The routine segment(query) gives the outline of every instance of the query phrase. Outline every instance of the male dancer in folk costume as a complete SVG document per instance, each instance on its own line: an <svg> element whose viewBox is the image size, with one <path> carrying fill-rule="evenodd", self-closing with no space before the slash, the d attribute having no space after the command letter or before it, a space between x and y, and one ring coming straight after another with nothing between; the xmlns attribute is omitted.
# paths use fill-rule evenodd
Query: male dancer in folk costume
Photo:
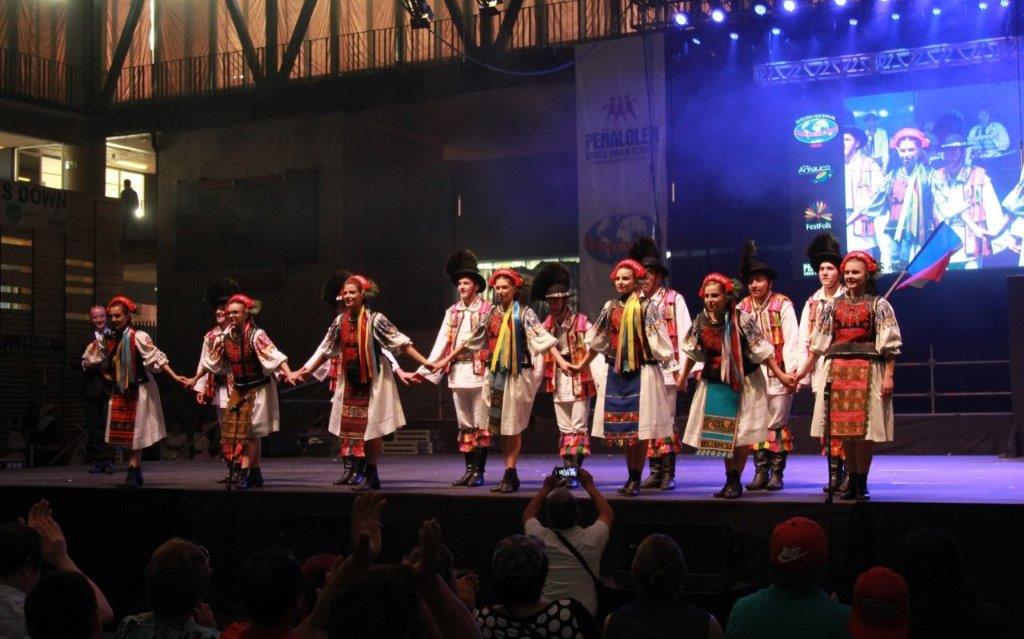
<svg viewBox="0 0 1024 639"><path fill-rule="evenodd" d="M434 371L444 370L467 349L474 352L486 350L490 353L484 395L488 410L490 432L501 435L505 469L503 479L491 492L510 493L518 491L520 482L517 472L517 463L521 448L522 433L529 424L533 403L543 377L543 353L548 352L561 370L568 371L569 365L558 350L558 341L544 329L533 310L520 302L519 295L523 279L514 269L495 270L488 282L498 302L468 338L459 340L450 352L432 365Z"/></svg>
<svg viewBox="0 0 1024 639"><path fill-rule="evenodd" d="M106 307L111 330L89 345L83 355L83 361L89 365L105 365L105 374L112 378L113 384L107 418L105 439L108 444L130 447L129 464L125 480L119 487L135 488L143 486L141 466L142 450L160 441L166 435L159 391L154 374L163 372L184 386L190 385L191 380L177 374L171 367L165 354L160 351L147 333L134 329L132 317L139 311L137 305L128 297L120 295L113 298Z"/></svg>
<svg viewBox="0 0 1024 639"><path fill-rule="evenodd" d="M590 455L590 440L588 432L589 400L597 393L589 367L577 373L565 373L557 367L553 357L545 354L543 366L544 383L543 392L552 394L556 420L560 434L559 453L566 467L581 467L586 456ZM540 271L532 284L531 295L534 300L542 299L547 302L550 312L542 323L545 329L558 340L558 347L564 360L571 362L584 359L586 355L585 336L591 325L586 315L571 308L569 304L571 275L568 267L561 263L547 263ZM574 478L568 482L568 488L579 488L578 480Z"/></svg>
<svg viewBox="0 0 1024 639"><path fill-rule="evenodd" d="M840 246L837 238L832 233L822 233L815 237L807 249L807 254L811 265L817 274L821 286L806 302L801 313L799 327L799 343L802 350L802 361L806 361L810 351L810 338L825 307L845 292L839 270L842 259ZM846 485L845 452L840 438L830 438L830 450L825 449L824 432L812 430L811 435L819 437L822 443L822 455L827 455L829 462L829 481L823 489L826 492L845 491ZM822 383L823 360L819 360L813 371L801 381L801 387L810 386L813 392L817 392Z"/></svg>
<svg viewBox="0 0 1024 639"><path fill-rule="evenodd" d="M597 380L598 391L592 435L605 439L607 444L624 446L628 472L627 481L618 491L625 496L638 496L648 441L670 438L672 434L671 414L675 393L666 391L662 370L667 370L679 384L681 379L678 364L661 315L653 304L639 297L640 282L647 274L645 268L633 259L626 259L619 262L609 274L618 295L604 304L601 314L587 334L587 357L573 365L574 370L582 370L600 353L608 363L602 377Z"/></svg>
<svg viewBox="0 0 1024 639"><path fill-rule="evenodd" d="M438 385L445 374L452 394L459 429L458 448L465 456L465 474L452 482L452 486L477 487L483 485L491 434L488 428L488 416L484 398L484 390L489 351L485 348L475 352L465 350L443 369L432 372L425 366L416 371L419 376ZM457 343L468 340L475 328L487 320L492 305L480 296L487 284L479 270L476 256L470 250L460 250L449 257L444 270L457 291L460 300L447 309L428 360L437 361L448 355Z"/></svg>
<svg viewBox="0 0 1024 639"><path fill-rule="evenodd" d="M215 408L219 432L223 435L224 419L224 411L228 408L229 394L228 375L214 375L203 368L203 360L209 356L209 352L216 340L224 331L229 330L232 323L226 311L226 305L231 296L242 291L236 280L224 277L210 284L204 292L204 301L213 308L215 324L203 337L200 358L195 375L197 381L194 387L197 402L201 405L209 403ZM241 452L240 442L230 442L221 438L222 455L227 467L227 475L217 483L227 483L235 481L239 475L237 466L240 462Z"/></svg>
<svg viewBox="0 0 1024 639"><path fill-rule="evenodd" d="M765 364L783 386L794 389L794 379L779 367L774 357L775 349L763 335L754 317L736 308L735 300L736 290L733 280L719 273L712 273L704 278L700 291L705 307L696 317L680 347L687 357L681 378L684 382L695 362L703 362L704 366L691 406L683 442L697 449L697 454L725 458L726 484L713 496L732 500L742 496L743 486L740 480L751 445L766 441L768 434L768 404L765 377L759 370L761 364Z"/></svg>
<svg viewBox="0 0 1024 639"><path fill-rule="evenodd" d="M228 376L228 406L224 413L221 437L222 445L234 448L240 443L240 474L236 487L243 490L264 485L261 469L261 439L280 429L280 414L275 373L291 376L286 355L278 350L265 331L256 325L253 316L260 312L260 303L248 296L239 292L229 298L226 309L231 325L214 339L202 362L203 368L211 374Z"/></svg>
<svg viewBox="0 0 1024 639"><path fill-rule="evenodd" d="M741 259L740 277L750 293L738 303L739 310L753 317L764 336L774 348L774 360L779 369L791 374L798 369L803 360L799 338L799 327L792 300L772 289L778 273L758 258L756 244L748 240ZM792 434L788 424L793 396L790 389L781 383L766 367L762 366L768 396L767 439L753 445L755 460L755 474L751 482L746 485L747 490L781 490L788 453L793 449Z"/></svg>
<svg viewBox="0 0 1024 639"><path fill-rule="evenodd" d="M690 315L682 294L663 285L669 273L661 259L661 252L652 237L641 237L632 246L628 255L643 266L648 273L641 283L641 299L646 299L663 321L671 343L675 360L681 368L684 357L679 350L679 341L686 333L691 323ZM666 417L671 423L672 436L650 440L647 451L651 474L641 485L641 489L673 490L675 486L675 473L676 457L681 451L681 441L676 428L676 382L673 374L664 368L662 372L669 403L669 413Z"/></svg>
<svg viewBox="0 0 1024 639"><path fill-rule="evenodd" d="M814 370L820 357L824 356L825 362L817 392L811 428L821 433L828 426L832 438L842 438L850 479L842 499L868 500L867 480L875 442L893 441L894 421L892 406L895 360L902 346L900 330L892 307L886 299L877 295L875 279L879 266L872 256L860 250L846 254L840 266L847 290L825 308L811 335L809 356L796 376L798 382ZM826 403L826 388L830 391Z"/></svg>
<svg viewBox="0 0 1024 639"><path fill-rule="evenodd" d="M361 446L366 457L361 482L353 485L356 490L375 490L381 487L378 465L383 449L383 439L406 424L394 378L392 361L381 353L385 348L394 354L405 353L421 364L430 364L414 347L410 339L399 331L383 314L366 307L366 298L375 296L380 291L375 283L363 275L353 274L346 278L338 295L345 309L335 318L318 348L307 364L290 376L291 381L301 380L319 367L322 361L337 357L339 361L337 381L332 400L329 431L341 439L342 455L357 455Z"/></svg>

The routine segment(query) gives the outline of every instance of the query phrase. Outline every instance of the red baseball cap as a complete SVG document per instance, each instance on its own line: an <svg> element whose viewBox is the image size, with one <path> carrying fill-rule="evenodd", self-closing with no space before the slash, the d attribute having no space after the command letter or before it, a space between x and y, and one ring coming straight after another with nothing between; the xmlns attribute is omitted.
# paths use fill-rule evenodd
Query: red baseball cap
<svg viewBox="0 0 1024 639"><path fill-rule="evenodd" d="M798 572L822 565L827 557L827 541L825 533L820 525L806 517L794 517L777 525L772 534L770 542L770 560L778 569L790 572Z"/></svg>
<svg viewBox="0 0 1024 639"><path fill-rule="evenodd" d="M908 636L909 624L909 616L908 587L906 582L899 574L885 567L874 567L861 574L858 578L854 587L852 608L848 626L853 639L904 639Z"/></svg>

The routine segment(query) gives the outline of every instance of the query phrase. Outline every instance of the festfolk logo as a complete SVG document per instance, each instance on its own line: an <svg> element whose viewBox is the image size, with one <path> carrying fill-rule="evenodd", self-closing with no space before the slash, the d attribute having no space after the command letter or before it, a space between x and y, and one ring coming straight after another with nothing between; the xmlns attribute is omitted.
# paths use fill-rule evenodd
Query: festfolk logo
<svg viewBox="0 0 1024 639"><path fill-rule="evenodd" d="M796 140L813 147L817 147L834 138L839 133L839 126L834 116L826 114L814 114L801 117L796 121L793 133Z"/></svg>
<svg viewBox="0 0 1024 639"><path fill-rule="evenodd" d="M831 229L833 215L827 203L822 201L817 201L805 207L804 214L805 229L809 231L818 231Z"/></svg>
<svg viewBox="0 0 1024 639"><path fill-rule="evenodd" d="M799 167L797 175L809 177L813 184L823 184L832 178L834 174L832 166L828 164L814 166L806 164Z"/></svg>

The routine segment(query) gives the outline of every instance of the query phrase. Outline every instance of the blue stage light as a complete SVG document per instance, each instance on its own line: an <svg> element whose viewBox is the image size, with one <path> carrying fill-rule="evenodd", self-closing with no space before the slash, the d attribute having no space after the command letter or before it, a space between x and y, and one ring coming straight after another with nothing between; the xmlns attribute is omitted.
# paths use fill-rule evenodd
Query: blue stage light
<svg viewBox="0 0 1024 639"><path fill-rule="evenodd" d="M765 4L758 3L753 6L754 13L759 16L763 16L767 14L768 9Z"/></svg>
<svg viewBox="0 0 1024 639"><path fill-rule="evenodd" d="M1010 4L1010 0L1000 0L1000 6L1003 8L1008 8Z"/></svg>
<svg viewBox="0 0 1024 639"><path fill-rule="evenodd" d="M783 8L788 12L792 12L796 10L796 0L784 0L783 4Z"/></svg>
<svg viewBox="0 0 1024 639"><path fill-rule="evenodd" d="M695 37L693 37L692 39L691 37L691 42L696 45L700 45L703 43L702 42L699 38Z"/></svg>
<svg viewBox="0 0 1024 639"><path fill-rule="evenodd" d="M977 7L981 10L987 10L989 6L988 2L984 1L979 2Z"/></svg>
<svg viewBox="0 0 1024 639"><path fill-rule="evenodd" d="M684 13L680 12L675 14L673 19L676 25L681 27L688 25L688 16Z"/></svg>
<svg viewBox="0 0 1024 639"><path fill-rule="evenodd" d="M719 23L723 22L725 19L725 12L719 8L714 8L711 13L711 17L714 22Z"/></svg>
<svg viewBox="0 0 1024 639"><path fill-rule="evenodd" d="M856 18L850 18L849 21L849 25L852 26L858 26L859 22L860 21Z"/></svg>
<svg viewBox="0 0 1024 639"><path fill-rule="evenodd" d="M781 29L777 27L773 27L771 30L771 33L773 36L777 36L781 35Z"/></svg>
<svg viewBox="0 0 1024 639"><path fill-rule="evenodd" d="M943 10L939 7L933 7L931 11L932 15L937 16L941 15L942 11Z"/></svg>
<svg viewBox="0 0 1024 639"><path fill-rule="evenodd" d="M847 4L847 0L834 0L835 5L839 7L843 7Z"/></svg>
<svg viewBox="0 0 1024 639"><path fill-rule="evenodd" d="M735 32L730 32L729 36L731 40L735 41L739 39L739 34Z"/></svg>
<svg viewBox="0 0 1024 639"><path fill-rule="evenodd" d="M899 12L893 12L890 17L892 21L896 21L900 20L902 16Z"/></svg>

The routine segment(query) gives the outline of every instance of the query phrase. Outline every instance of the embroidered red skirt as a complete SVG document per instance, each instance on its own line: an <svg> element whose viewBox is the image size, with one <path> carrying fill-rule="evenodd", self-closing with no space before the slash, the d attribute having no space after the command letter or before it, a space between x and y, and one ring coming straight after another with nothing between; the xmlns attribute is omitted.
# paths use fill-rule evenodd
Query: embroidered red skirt
<svg viewBox="0 0 1024 639"><path fill-rule="evenodd" d="M869 411L869 395L871 366L872 362L867 359L857 359L837 358L832 360L830 370L832 382L828 420L831 436L835 438L865 438Z"/></svg>
<svg viewBox="0 0 1024 639"><path fill-rule="evenodd" d="M107 436L107 443L114 445L132 446L134 441L134 433L138 402L138 388L133 388L126 394L115 393L111 395L109 425Z"/></svg>

